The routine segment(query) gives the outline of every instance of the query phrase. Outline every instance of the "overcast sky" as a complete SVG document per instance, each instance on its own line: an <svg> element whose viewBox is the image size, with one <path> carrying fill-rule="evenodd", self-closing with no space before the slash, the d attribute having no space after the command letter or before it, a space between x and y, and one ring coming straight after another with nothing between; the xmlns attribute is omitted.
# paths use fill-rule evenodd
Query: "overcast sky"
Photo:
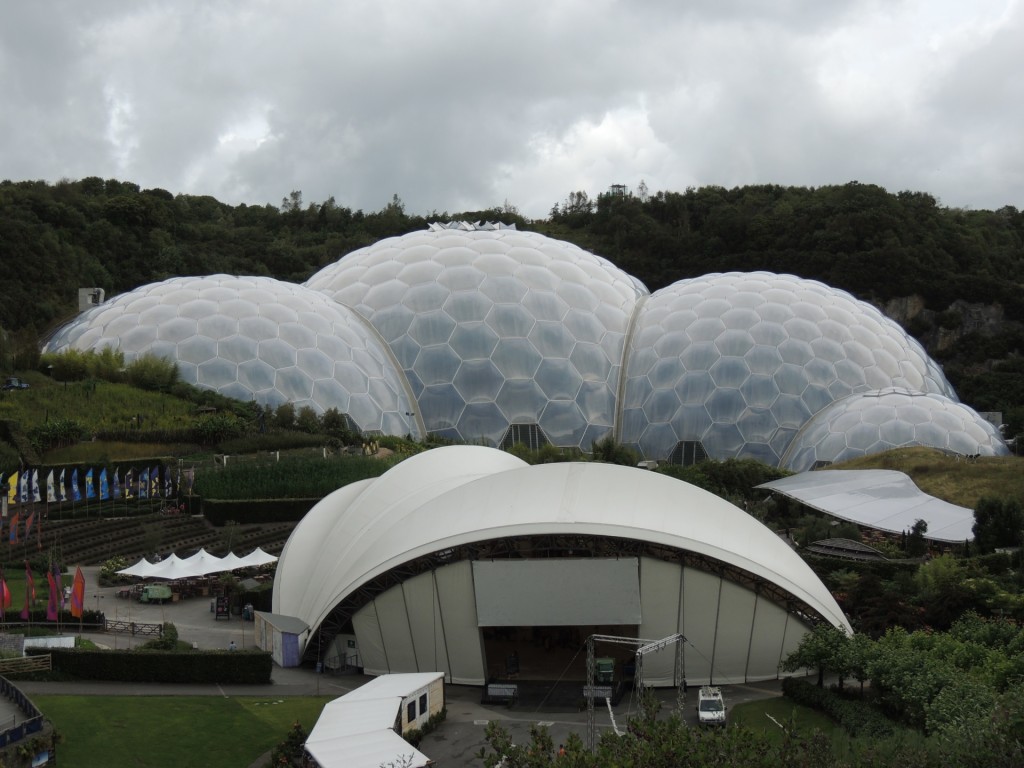
<svg viewBox="0 0 1024 768"><path fill-rule="evenodd" d="M227 203L275 204L296 189L307 203L334 197L340 205L379 211L397 193L412 214L479 209L509 202L528 217L543 217L573 189L595 196L615 183L681 192L691 186L767 183L814 186L852 181L932 193L943 205L979 209L1024 205L1024 11L1021 0L546 0L371 0L239 1L10 0L0 9L0 178L56 180L100 175L181 193L210 194Z"/></svg>

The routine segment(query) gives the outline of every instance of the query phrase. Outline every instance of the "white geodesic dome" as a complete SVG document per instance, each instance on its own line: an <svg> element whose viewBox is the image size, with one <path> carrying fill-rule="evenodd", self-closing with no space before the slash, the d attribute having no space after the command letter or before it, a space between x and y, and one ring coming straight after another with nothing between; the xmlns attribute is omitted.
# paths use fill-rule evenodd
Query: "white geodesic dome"
<svg viewBox="0 0 1024 768"><path fill-rule="evenodd" d="M665 459L682 443L699 443L710 458L753 458L777 466L797 431L824 407L853 393L898 386L912 391L941 394L954 401L957 396L936 363L931 360L918 342L871 305L821 283L788 275L757 272L714 274L678 282L651 295L639 309L628 348L620 430L621 442L638 447L647 458Z"/></svg>
<svg viewBox="0 0 1024 768"><path fill-rule="evenodd" d="M44 351L117 349L124 353L127 363L149 353L177 363L182 381L235 398L275 406L288 402L298 407L309 406L319 413L334 407L348 416L360 430L397 434L418 433L411 416L414 411L403 380L388 351L356 314L316 291L266 277L217 276L173 278L137 288L89 310L59 330L44 347Z"/></svg>
<svg viewBox="0 0 1024 768"><path fill-rule="evenodd" d="M354 310L370 323L387 343L406 374L427 431L454 439L500 446L511 425L538 425L551 444L586 449L613 430L618 382L626 332L636 303L648 291L640 283L604 259L571 245L539 234L511 229L448 229L438 227L384 240L349 254L312 276L305 284Z"/></svg>
<svg viewBox="0 0 1024 768"><path fill-rule="evenodd" d="M782 467L801 473L823 463L839 462L900 447L917 446L930 447L965 456L991 456L1008 455L1009 451L996 428L970 407L938 394L913 392L901 388L853 395L835 402L814 416L792 442L782 461Z"/></svg>

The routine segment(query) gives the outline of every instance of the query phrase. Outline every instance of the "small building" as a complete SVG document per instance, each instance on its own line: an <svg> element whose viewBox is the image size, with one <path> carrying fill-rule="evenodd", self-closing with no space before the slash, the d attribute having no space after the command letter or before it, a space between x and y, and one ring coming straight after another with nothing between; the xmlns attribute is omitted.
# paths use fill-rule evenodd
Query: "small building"
<svg viewBox="0 0 1024 768"><path fill-rule="evenodd" d="M266 612L256 611L254 615L256 643L261 650L270 652L274 662L281 667L296 667L300 665L302 658L301 650L303 645L300 641L301 636L309 630L309 625L299 618Z"/></svg>
<svg viewBox="0 0 1024 768"><path fill-rule="evenodd" d="M381 675L353 691L328 703L308 736L305 747L307 753L319 768L375 768L392 763L415 768L431 765L434 763L401 737L412 730L423 728L431 716L439 714L445 707L444 672Z"/></svg>

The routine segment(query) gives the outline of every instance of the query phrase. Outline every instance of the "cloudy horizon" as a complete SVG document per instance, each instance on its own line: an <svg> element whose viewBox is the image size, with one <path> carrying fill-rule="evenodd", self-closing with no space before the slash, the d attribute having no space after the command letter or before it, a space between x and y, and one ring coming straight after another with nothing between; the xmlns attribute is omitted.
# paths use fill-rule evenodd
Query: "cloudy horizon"
<svg viewBox="0 0 1024 768"><path fill-rule="evenodd" d="M432 3L304 2L146 2L47 0L6 5L0 25L1 179L114 178L177 193L210 195L229 204L277 205L295 189L307 203L332 198L353 209L381 210L397 193L411 215L515 205L525 217L542 218L574 189L595 196L614 184L680 192L690 187L760 184L819 186L855 181L932 194L945 206L979 209L1024 208L1024 83L1019 76L1024 60L1024 15L1019 0L979 0L975 3L870 0L758 2L751 0L699 0L683 5L662 0L522 1L515 5L447 0Z"/></svg>

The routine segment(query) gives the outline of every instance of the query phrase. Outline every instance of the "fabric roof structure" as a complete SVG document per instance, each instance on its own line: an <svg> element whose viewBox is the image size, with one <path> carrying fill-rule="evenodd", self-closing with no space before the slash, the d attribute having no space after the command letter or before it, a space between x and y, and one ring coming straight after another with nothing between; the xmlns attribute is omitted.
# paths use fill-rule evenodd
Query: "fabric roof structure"
<svg viewBox="0 0 1024 768"><path fill-rule="evenodd" d="M393 467L380 477L351 484L325 497L299 523L283 550L274 583L273 612L295 616L316 628L344 598L381 576L418 558L477 542L513 537L568 534L645 542L657 547L697 553L777 586L830 624L852 629L832 595L808 566L781 538L741 509L697 487L655 472L610 464L573 462L530 466L508 453L478 446L448 446L416 455Z"/></svg>
<svg viewBox="0 0 1024 768"><path fill-rule="evenodd" d="M353 768L378 768L383 765L398 764L412 768L421 768L432 763L429 758L414 748L393 729L404 696L409 692L427 685L438 678L438 673L416 673L377 677L359 688L326 704L305 742L305 750L322 766Z"/></svg>
<svg viewBox="0 0 1024 768"><path fill-rule="evenodd" d="M905 473L892 470L820 470L791 476L762 484L756 487L779 493L834 517L868 527L897 534L910 530L918 519L925 521L928 527L923 537L931 540L954 543L973 540L974 513L971 509L951 504L922 492Z"/></svg>
<svg viewBox="0 0 1024 768"><path fill-rule="evenodd" d="M202 549L188 558L182 559L173 553L166 558L156 563L150 563L145 557L137 563L116 573L122 575L169 580L192 578L249 567L254 567L275 562L278 558L257 547L254 551L241 558L232 553L222 558L211 554Z"/></svg>

